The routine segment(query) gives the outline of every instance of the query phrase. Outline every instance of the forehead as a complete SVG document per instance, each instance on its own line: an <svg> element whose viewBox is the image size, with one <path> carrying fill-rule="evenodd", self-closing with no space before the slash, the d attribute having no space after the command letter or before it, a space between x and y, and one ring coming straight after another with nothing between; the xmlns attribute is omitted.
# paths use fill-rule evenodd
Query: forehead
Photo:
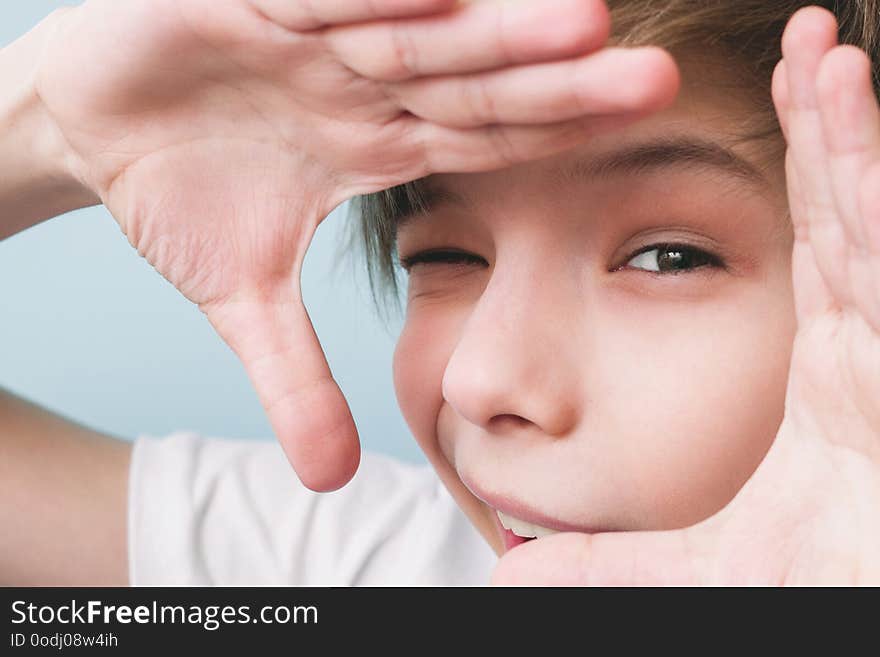
<svg viewBox="0 0 880 657"><path fill-rule="evenodd" d="M474 211L479 198L511 193L515 189L539 184L551 194L564 193L575 185L597 184L614 179L636 178L666 173L687 172L696 177L721 179L746 193L761 195L774 203L785 203L784 169L781 162L769 162L765 155L772 149L763 141L742 141L741 134L750 117L750 104L729 96L723 89L687 84L671 107L615 132L594 137L587 143L555 156L493 172L457 174L436 174L418 181L417 187L423 202L422 213L411 207L402 207L393 219L397 230L445 206Z"/></svg>

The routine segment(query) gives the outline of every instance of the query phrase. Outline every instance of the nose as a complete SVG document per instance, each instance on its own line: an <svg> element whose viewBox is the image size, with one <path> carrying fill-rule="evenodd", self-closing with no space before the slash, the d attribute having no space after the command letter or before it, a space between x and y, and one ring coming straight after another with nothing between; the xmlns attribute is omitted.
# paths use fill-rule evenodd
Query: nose
<svg viewBox="0 0 880 657"><path fill-rule="evenodd" d="M456 412L470 422L494 433L517 430L528 424L550 436L561 437L572 431L578 422L581 412L579 341L581 332L577 299L582 296L575 281L563 282L567 274L547 268L545 262L528 267L521 259L502 271L500 262L496 263L492 276L462 327L457 343L444 371L442 390L444 398Z"/></svg>

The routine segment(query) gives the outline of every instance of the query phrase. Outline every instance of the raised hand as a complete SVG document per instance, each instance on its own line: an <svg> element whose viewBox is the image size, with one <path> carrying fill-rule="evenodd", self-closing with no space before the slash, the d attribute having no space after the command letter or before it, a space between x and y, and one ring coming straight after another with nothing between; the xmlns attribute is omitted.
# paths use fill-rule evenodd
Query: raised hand
<svg viewBox="0 0 880 657"><path fill-rule="evenodd" d="M506 554L495 573L496 584L880 584L880 110L872 84L870 59L855 47L837 45L837 24L831 12L813 7L798 11L788 24L782 43L783 57L773 79L773 98L787 141L786 177L796 237L792 258L798 327L791 364L784 419L775 442L757 471L725 510L691 528L674 531L593 535L561 534L525 544Z"/></svg>
<svg viewBox="0 0 880 657"><path fill-rule="evenodd" d="M603 49L609 33L609 15L601 0L459 3L454 0L90 0L64 14L43 58L37 90L73 151L69 166L109 209L135 248L176 287L203 310L216 330L241 358L291 463L306 486L323 491L341 486L353 475L359 460L357 433L349 409L332 376L304 307L296 278L317 225L343 200L439 172L490 170L572 148L600 131L620 127L671 103L679 88L675 62L660 49Z"/></svg>

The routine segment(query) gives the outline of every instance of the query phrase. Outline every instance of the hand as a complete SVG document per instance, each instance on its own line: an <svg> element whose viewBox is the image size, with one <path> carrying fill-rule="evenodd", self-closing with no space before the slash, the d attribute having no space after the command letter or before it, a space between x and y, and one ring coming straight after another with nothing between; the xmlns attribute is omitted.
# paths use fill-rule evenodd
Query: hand
<svg viewBox="0 0 880 657"><path fill-rule="evenodd" d="M574 147L600 131L622 126L672 103L678 89L678 73L671 56L658 49L602 49L609 32L609 15L601 0L569 0L551 3L480 2L460 5L454 0L92 0L66 13L44 56L37 90L72 149L71 169L109 208L135 249L206 314L212 325L242 360L292 465L306 485L320 491L342 486L357 469L359 450L355 426L346 403L331 374L294 280L318 224L342 201L435 173L491 170Z"/></svg>
<svg viewBox="0 0 880 657"><path fill-rule="evenodd" d="M837 24L831 12L813 7L798 11L789 22L782 41L783 57L773 78L773 98L787 141L786 173L795 238L793 269L798 325L788 382L784 420L767 457L732 502L719 513L692 527L674 531L587 535L560 534L519 546L502 558L492 580L499 584L609 585L632 584L880 584L880 111L871 83L870 62L865 53L851 46L837 46Z"/></svg>

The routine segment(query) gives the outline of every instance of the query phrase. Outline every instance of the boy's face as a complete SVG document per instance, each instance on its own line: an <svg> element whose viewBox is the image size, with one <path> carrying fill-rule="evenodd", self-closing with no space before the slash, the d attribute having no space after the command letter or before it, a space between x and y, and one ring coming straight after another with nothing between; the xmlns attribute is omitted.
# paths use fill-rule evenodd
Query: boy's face
<svg viewBox="0 0 880 657"><path fill-rule="evenodd" d="M731 499L762 460L780 424L795 323L790 265L792 236L788 221L784 175L781 169L759 173L759 143L736 145L730 149L742 162L705 149L686 147L685 142L728 145L732 126L748 112L729 99L684 89L674 107L560 156L489 173L435 175L429 180L459 199L438 202L427 216L402 223L397 236L401 261L429 249L464 252L470 260L414 264L410 272L406 321L394 357L395 386L402 412L423 450L459 504L498 553L522 541L502 529L495 510L547 528L588 532L679 528L709 517ZM657 144L676 147L633 151Z"/></svg>

